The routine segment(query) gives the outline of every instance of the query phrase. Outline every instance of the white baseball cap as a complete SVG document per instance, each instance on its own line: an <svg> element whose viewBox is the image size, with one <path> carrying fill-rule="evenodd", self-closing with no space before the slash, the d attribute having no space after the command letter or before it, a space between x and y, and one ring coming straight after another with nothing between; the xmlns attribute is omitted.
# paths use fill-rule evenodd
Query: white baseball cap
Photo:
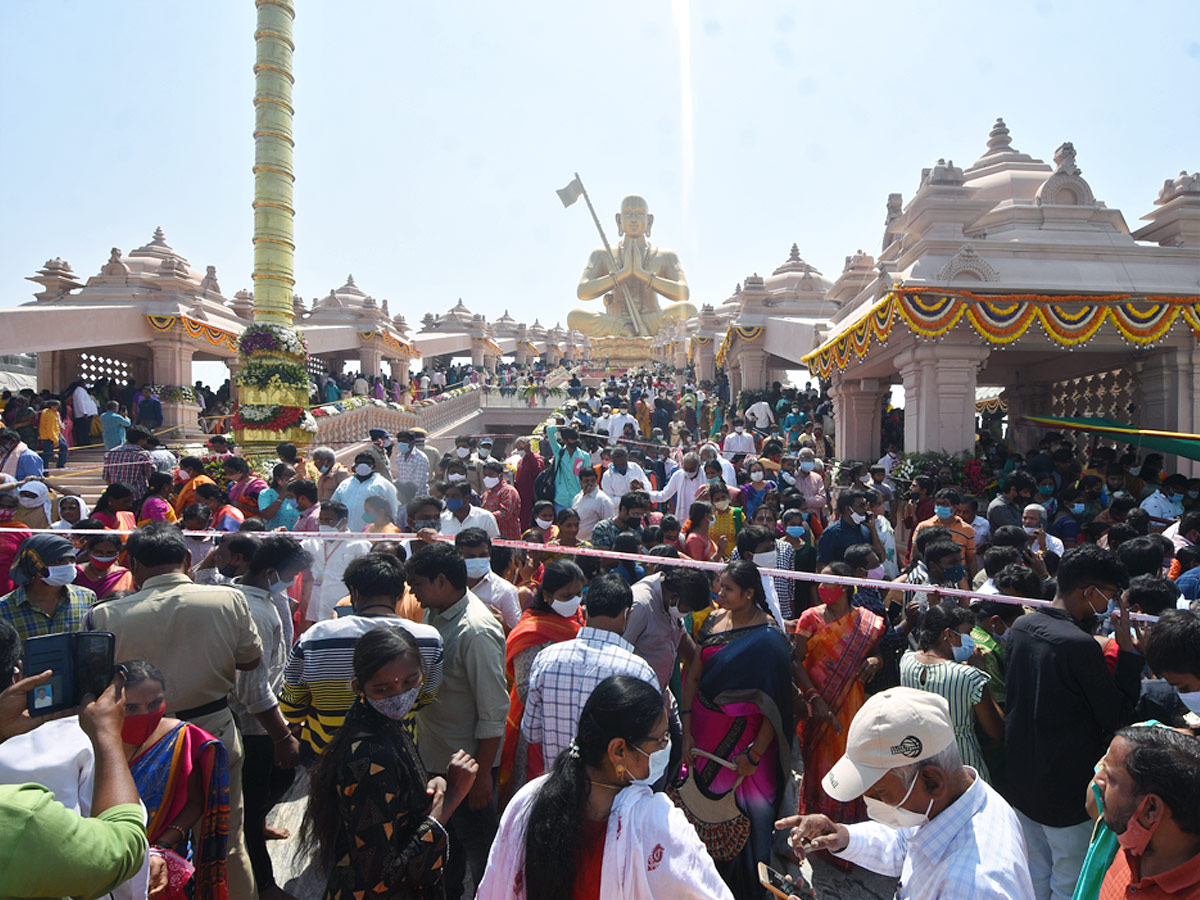
<svg viewBox="0 0 1200 900"><path fill-rule="evenodd" d="M873 696L859 709L848 730L846 752L822 780L822 787L829 796L838 802L848 802L862 795L890 771L935 756L956 740L947 701L939 695L909 688L896 687Z"/></svg>

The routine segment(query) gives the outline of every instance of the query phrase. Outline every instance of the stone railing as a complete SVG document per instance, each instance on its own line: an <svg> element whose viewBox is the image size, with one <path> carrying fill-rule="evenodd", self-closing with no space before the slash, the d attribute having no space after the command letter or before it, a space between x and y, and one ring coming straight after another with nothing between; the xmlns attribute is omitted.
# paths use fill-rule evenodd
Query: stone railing
<svg viewBox="0 0 1200 900"><path fill-rule="evenodd" d="M367 440L370 428L381 428L391 434L413 427L423 427L430 436L458 422L471 417L481 406L482 391L472 389L458 396L435 402L427 406L398 408L368 401L354 408L316 417L318 428L315 443L342 446Z"/></svg>

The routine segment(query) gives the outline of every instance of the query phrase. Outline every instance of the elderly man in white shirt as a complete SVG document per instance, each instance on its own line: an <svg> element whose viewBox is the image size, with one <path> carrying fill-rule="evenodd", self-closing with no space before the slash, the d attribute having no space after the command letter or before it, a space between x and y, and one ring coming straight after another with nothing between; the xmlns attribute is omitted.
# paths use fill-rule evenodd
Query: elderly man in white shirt
<svg viewBox="0 0 1200 900"><path fill-rule="evenodd" d="M571 506L579 516L580 520L578 536L579 540L590 540L596 524L615 515L617 506L608 494L599 489L594 469L586 466L580 469L578 476L581 490L573 499Z"/></svg>
<svg viewBox="0 0 1200 900"><path fill-rule="evenodd" d="M611 450L611 465L605 470L600 483L601 490L610 498L618 498L632 490L645 490L651 484L644 470L639 464L630 461L627 448L618 445Z"/></svg>
<svg viewBox="0 0 1200 900"><path fill-rule="evenodd" d="M1023 834L1014 810L972 768L962 765L947 701L938 694L896 687L872 696L859 710L848 730L846 752L821 781L826 794L842 803L862 796L871 822L841 825L820 814L789 817L776 823L777 829L790 828L789 844L800 854L822 851L900 881L896 895L903 900L970 897L974 900L1031 900L1035 897Z"/></svg>
<svg viewBox="0 0 1200 900"><path fill-rule="evenodd" d="M347 529L347 507L339 501L332 500L321 504L318 520L322 533L320 538L312 538L301 541L301 546L313 559L312 568L304 574L302 586L303 631L312 623L333 618L336 605L347 593L342 579L346 568L352 560L369 552L370 542L343 536Z"/></svg>
<svg viewBox="0 0 1200 900"><path fill-rule="evenodd" d="M1022 523L1025 531L1030 537L1030 545L1031 549L1042 552L1053 552L1061 558L1064 554L1065 547L1061 539L1046 532L1047 514L1045 507L1040 504L1028 504L1022 510Z"/></svg>
<svg viewBox="0 0 1200 900"><path fill-rule="evenodd" d="M700 488L707 483L700 477L700 456L694 452L689 452L683 456L681 468L677 470L669 477L663 490L653 490L649 492L652 503L664 503L674 498L675 502L674 514L682 522L688 518L688 511Z"/></svg>

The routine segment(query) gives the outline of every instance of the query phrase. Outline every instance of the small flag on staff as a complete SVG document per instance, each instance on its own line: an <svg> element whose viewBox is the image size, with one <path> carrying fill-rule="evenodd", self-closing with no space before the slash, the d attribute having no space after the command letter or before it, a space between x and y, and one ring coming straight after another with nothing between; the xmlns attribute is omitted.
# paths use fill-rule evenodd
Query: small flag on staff
<svg viewBox="0 0 1200 900"><path fill-rule="evenodd" d="M563 202L564 207L568 207L577 201L584 191L580 180L577 176L565 187L556 191L559 198Z"/></svg>

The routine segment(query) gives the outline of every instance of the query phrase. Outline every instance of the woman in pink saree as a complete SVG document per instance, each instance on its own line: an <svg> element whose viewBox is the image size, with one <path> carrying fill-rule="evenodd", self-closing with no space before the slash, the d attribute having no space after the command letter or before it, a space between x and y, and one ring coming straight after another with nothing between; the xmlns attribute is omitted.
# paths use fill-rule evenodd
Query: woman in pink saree
<svg viewBox="0 0 1200 900"><path fill-rule="evenodd" d="M141 659L120 663L126 673L125 697L126 712L121 735L134 780L149 817L147 833L152 853L167 862L168 885L165 891L152 896L157 900L227 900L226 867L229 802L228 768L225 748L218 739L197 726L165 716L164 678L158 670ZM195 880L190 891L184 891L189 880Z"/></svg>
<svg viewBox="0 0 1200 900"><path fill-rule="evenodd" d="M696 784L708 797L719 798L734 789L737 804L751 822L750 836L738 857L716 866L735 897L759 896L758 862L770 863L773 827L791 767L792 695L789 642L772 622L757 565L741 559L728 565L720 575L719 609L706 617L697 637L697 649L685 683L681 707L684 761L696 769ZM692 753L699 749L736 764L736 772Z"/></svg>
<svg viewBox="0 0 1200 900"><path fill-rule="evenodd" d="M77 565L75 584L89 589L95 592L98 602L111 598L114 594L133 591L134 587L131 571L117 563L122 549L122 539L120 535L96 534L87 536L86 543L88 553L86 562Z"/></svg>

